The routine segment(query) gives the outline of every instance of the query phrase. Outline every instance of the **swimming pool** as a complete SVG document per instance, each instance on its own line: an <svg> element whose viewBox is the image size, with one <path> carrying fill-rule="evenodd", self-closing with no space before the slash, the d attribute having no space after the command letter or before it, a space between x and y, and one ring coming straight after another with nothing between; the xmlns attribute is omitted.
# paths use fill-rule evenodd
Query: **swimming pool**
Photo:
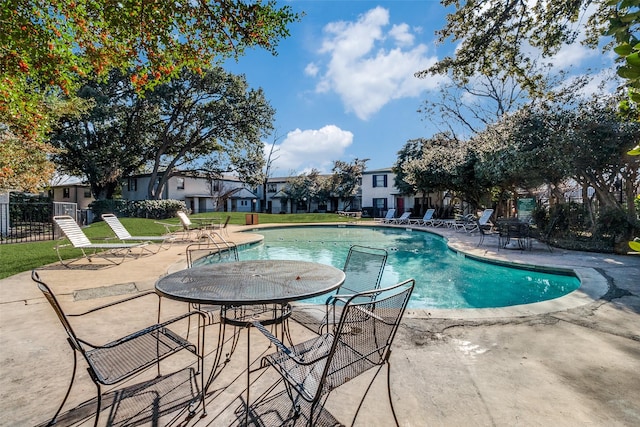
<svg viewBox="0 0 640 427"><path fill-rule="evenodd" d="M418 230L376 227L348 226L297 226L289 227L268 228L251 231L265 236L261 244L248 245L240 249L240 260L261 259L290 259L320 262L342 268L349 248L352 244L384 248L390 253L382 279L382 286L389 286L409 278L416 278L416 286L408 307L434 309L491 308L526 304L555 299L576 290L580 285L578 278L568 274L552 274L547 272L501 266L493 263L478 261L448 249L445 239L438 235ZM321 302L327 298L320 298L313 302Z"/></svg>

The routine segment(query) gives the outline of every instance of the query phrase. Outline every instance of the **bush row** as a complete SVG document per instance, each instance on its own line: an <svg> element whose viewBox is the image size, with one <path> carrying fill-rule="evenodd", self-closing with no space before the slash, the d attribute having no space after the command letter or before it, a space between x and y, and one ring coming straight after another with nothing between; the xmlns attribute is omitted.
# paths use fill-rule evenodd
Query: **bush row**
<svg viewBox="0 0 640 427"><path fill-rule="evenodd" d="M155 200L129 201L117 199L111 200L98 200L91 203L90 206L95 216L96 220L100 219L101 215L105 213L112 213L118 216L155 219L162 219L175 217L177 212L181 210L186 211L186 206L184 201L174 200Z"/></svg>

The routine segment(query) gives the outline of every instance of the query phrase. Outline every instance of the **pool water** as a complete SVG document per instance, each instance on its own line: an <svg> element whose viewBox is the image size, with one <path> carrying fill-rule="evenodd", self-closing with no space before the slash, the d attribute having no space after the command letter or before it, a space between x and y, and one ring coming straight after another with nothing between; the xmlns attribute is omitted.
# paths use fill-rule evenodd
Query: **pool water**
<svg viewBox="0 0 640 427"><path fill-rule="evenodd" d="M306 226L263 229L251 232L265 236L263 243L240 248L240 260L267 259L289 259L319 262L342 268L350 246L355 244L387 249L389 255L380 286L389 286L410 278L416 279L416 285L408 307L433 309L491 308L533 303L557 298L576 290L580 284L576 276L507 267L471 259L447 248L446 242L442 237L428 232L406 229L352 226ZM319 297L312 302L323 302L327 297Z"/></svg>

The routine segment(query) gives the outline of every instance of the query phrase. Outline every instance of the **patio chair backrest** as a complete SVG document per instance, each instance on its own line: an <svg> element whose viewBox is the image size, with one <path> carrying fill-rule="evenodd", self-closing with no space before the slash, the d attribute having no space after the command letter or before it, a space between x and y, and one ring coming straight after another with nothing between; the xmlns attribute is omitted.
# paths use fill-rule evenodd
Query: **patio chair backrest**
<svg viewBox="0 0 640 427"><path fill-rule="evenodd" d="M178 210L177 215L181 222L185 230L188 230L192 224L192 222L184 211L179 211Z"/></svg>
<svg viewBox="0 0 640 427"><path fill-rule="evenodd" d="M479 225L486 225L494 211L493 209L485 209L482 214L478 220Z"/></svg>
<svg viewBox="0 0 640 427"><path fill-rule="evenodd" d="M48 285L41 281L38 273L34 270L32 273L32 279L36 284L47 300L50 304L64 328L69 338L69 342L72 346L75 349L84 355L84 349L62 309L58 301Z"/></svg>
<svg viewBox="0 0 640 427"><path fill-rule="evenodd" d="M131 239L132 237L131 235L116 216L113 214L104 214L101 216L105 223L109 226L119 239L124 240Z"/></svg>
<svg viewBox="0 0 640 427"><path fill-rule="evenodd" d="M337 292L339 294L354 294L377 289L379 288L388 255L387 251L383 249L356 245L350 247L343 269L345 276L345 280Z"/></svg>
<svg viewBox="0 0 640 427"><path fill-rule="evenodd" d="M54 216L53 219L54 221L62 231L72 244L74 247L78 248L90 246L92 245L91 241L90 241L76 222L72 217L65 215L61 216Z"/></svg>
<svg viewBox="0 0 640 427"><path fill-rule="evenodd" d="M390 348L415 285L415 279L410 279L388 288L382 289L381 293L375 301L368 298L369 294L376 294L375 290L353 296L347 303L342 312L338 326L333 336L332 346L321 376L317 394L325 394L363 373L369 369L387 362L390 355ZM314 382L313 373L308 379ZM362 302L356 302L364 299L368 301Z"/></svg>
<svg viewBox="0 0 640 427"><path fill-rule="evenodd" d="M426 221L431 220L435 211L435 209L431 208L426 211L424 216L423 217L423 221Z"/></svg>
<svg viewBox="0 0 640 427"><path fill-rule="evenodd" d="M395 208L392 208L388 210L386 215L385 218L386 219L393 219L395 214Z"/></svg>

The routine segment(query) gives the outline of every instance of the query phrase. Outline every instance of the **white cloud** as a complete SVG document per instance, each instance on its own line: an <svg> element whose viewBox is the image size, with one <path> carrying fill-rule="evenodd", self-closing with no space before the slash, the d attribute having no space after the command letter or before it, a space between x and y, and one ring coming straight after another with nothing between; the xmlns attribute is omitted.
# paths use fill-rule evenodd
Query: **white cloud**
<svg viewBox="0 0 640 427"><path fill-rule="evenodd" d="M308 76L314 77L318 75L319 71L319 69L317 65L313 63L309 63L305 68L305 74L310 75Z"/></svg>
<svg viewBox="0 0 640 427"><path fill-rule="evenodd" d="M423 91L436 88L443 77L434 77L419 79L414 76L415 72L426 69L438 59L434 56L428 57L427 46L423 44L414 45L414 37L408 25L403 23L394 25L388 30L389 22L389 11L381 7L377 7L360 16L356 22L341 21L328 24L324 29L325 35L320 53L329 54L329 59L325 66L326 70L318 75L317 92L335 91L340 97L347 112L354 112L361 120L367 120L392 100L409 97L419 97ZM384 46L387 39L392 43L391 47Z"/></svg>
<svg viewBox="0 0 640 427"><path fill-rule="evenodd" d="M333 160L340 160L345 151L353 142L353 132L345 131L334 125L327 125L317 130L312 129L304 130L297 129L288 133L282 143L277 145L275 155L278 159L273 162L273 166L277 171L274 175L287 175L292 171L299 173L306 172L312 168L316 168L322 172L328 172L333 165ZM299 170L304 164L305 170Z"/></svg>

